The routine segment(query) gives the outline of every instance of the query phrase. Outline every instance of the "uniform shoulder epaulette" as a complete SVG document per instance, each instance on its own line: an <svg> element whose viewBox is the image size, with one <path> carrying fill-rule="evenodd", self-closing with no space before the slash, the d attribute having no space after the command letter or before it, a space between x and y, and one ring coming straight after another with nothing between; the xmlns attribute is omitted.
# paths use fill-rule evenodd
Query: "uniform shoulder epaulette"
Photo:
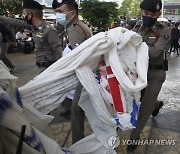
<svg viewBox="0 0 180 154"><path fill-rule="evenodd" d="M163 21L161 21L159 22L158 20L156 25L162 28L167 28L168 27L168 23Z"/></svg>

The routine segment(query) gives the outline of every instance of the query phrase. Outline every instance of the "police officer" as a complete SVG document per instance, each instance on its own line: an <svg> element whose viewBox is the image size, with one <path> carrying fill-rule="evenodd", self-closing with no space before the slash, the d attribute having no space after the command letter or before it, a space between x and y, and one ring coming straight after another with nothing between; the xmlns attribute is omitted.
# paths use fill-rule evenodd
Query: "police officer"
<svg viewBox="0 0 180 154"><path fill-rule="evenodd" d="M15 36L14 38L13 34L6 25L2 22L0 22L0 31L1 35L0 44L1 51L0 56L0 60L2 60L4 64L8 67L11 73L13 73L14 69L15 69L15 67L12 62L8 59L7 54L7 53L9 46L9 40L11 43L15 42Z"/></svg>
<svg viewBox="0 0 180 154"><path fill-rule="evenodd" d="M78 6L75 0L53 0L52 6L55 10L56 12L56 16L57 22L65 27L66 36L67 40L67 46L71 49L73 49L90 37L92 36L92 34L89 28L78 19ZM79 100L82 88L82 85L80 84L76 87L75 94L73 100L71 111L71 115L72 133L72 143L74 143L83 138L84 138L84 113L83 111L78 105Z"/></svg>
<svg viewBox="0 0 180 154"><path fill-rule="evenodd" d="M141 103L139 111L138 119L136 128L132 130L130 137L131 140L138 140L140 135L140 134L145 126L151 114L155 117L156 116L157 116L160 109L163 105L163 102L161 102L157 101L157 98L162 86L166 76L164 63L164 51L168 48L170 40L170 31L169 31L167 23L159 23L158 24L157 19L161 14L162 3L161 0L143 0L141 4L140 5L142 17L142 23L139 27L139 25L135 26L134 30L142 36L144 42L146 42L149 48L149 67L147 76L148 84L146 88L142 91L141 99ZM127 147L127 151L130 152L135 150L137 146L137 144L133 144L133 141L132 144L128 145Z"/></svg>
<svg viewBox="0 0 180 154"><path fill-rule="evenodd" d="M22 27L32 28L33 29L33 33L32 35L35 43L36 63L40 70L41 71L48 67L58 59L61 57L62 47L61 48L60 38L58 33L57 30L48 23L45 21L43 21L43 9L41 5L37 2L33 0L24 0L23 3L23 11L25 22L19 20L1 16L0 19L4 22Z"/></svg>
<svg viewBox="0 0 180 154"><path fill-rule="evenodd" d="M56 60L60 58L61 53L62 49L61 51L60 39L58 33L50 24L45 21L43 21L43 15L42 6L37 2L33 0L24 0L23 3L23 11L25 18L26 22L34 26L33 36L35 43L36 62L37 66L46 68L56 61Z"/></svg>

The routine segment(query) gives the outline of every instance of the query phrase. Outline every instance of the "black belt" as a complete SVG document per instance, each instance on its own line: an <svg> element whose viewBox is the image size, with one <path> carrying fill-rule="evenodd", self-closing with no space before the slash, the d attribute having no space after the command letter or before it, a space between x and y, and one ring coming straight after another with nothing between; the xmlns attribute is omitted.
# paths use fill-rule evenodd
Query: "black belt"
<svg viewBox="0 0 180 154"><path fill-rule="evenodd" d="M36 65L39 67L46 67L46 62L36 62Z"/></svg>
<svg viewBox="0 0 180 154"><path fill-rule="evenodd" d="M149 69L156 70L163 70L164 69L164 65L163 64L157 65L159 64L149 64Z"/></svg>
<svg viewBox="0 0 180 154"><path fill-rule="evenodd" d="M39 62L37 60L36 65L39 67L46 67L46 68L53 64L56 60L54 60L52 61L47 62L43 61Z"/></svg>

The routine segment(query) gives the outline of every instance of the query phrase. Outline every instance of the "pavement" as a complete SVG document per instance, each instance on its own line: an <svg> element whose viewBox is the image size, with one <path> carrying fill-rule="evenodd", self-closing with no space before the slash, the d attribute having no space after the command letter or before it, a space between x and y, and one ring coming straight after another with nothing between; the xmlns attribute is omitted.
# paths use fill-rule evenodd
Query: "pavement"
<svg viewBox="0 0 180 154"><path fill-rule="evenodd" d="M164 90L169 89L169 92L165 93L169 96L169 95L170 91L175 96L169 98L168 101L166 100L165 104L161 110L159 115L155 118L151 117L148 122L146 126L140 136L140 140L144 141L141 146L140 144L137 148L133 153L136 154L180 154L180 99L173 99L176 95L171 87L174 85L179 85L180 80L179 76L180 70L180 57L170 58L168 54L169 60L169 71L167 72L167 76L166 81L162 88L161 95L164 95ZM19 77L17 84L19 87L22 86L35 77L38 73L38 69L35 64L35 55L33 54L11 53L7 55L14 64L16 66L14 74L15 76ZM55 116L54 120L50 123L50 127L53 133L55 141L62 147L68 147L72 145L71 137L70 124L70 116L63 117L58 114L63 110L61 106L50 113ZM129 137L132 130L124 131L119 130L118 133L120 140L120 146L115 150L119 154L126 154L126 148L129 143ZM92 134L92 130L89 125L87 119L85 125L85 136ZM177 93L180 91L177 86ZM176 100L172 102L171 100ZM148 139L151 143L147 141Z"/></svg>

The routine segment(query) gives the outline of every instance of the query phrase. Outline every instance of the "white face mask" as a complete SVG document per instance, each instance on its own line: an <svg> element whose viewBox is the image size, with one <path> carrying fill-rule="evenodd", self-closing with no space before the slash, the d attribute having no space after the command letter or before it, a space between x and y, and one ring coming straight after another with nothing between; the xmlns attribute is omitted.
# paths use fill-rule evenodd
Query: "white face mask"
<svg viewBox="0 0 180 154"><path fill-rule="evenodd" d="M67 19L66 14L62 13L56 13L56 19L57 23L59 23L61 25L66 26L67 25L69 21Z"/></svg>

